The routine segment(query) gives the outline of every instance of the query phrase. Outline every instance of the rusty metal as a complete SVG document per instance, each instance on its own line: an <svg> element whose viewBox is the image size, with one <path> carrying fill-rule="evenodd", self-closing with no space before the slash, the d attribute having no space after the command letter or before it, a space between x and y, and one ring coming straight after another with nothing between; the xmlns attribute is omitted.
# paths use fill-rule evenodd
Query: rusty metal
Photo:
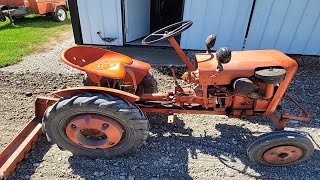
<svg viewBox="0 0 320 180"><path fill-rule="evenodd" d="M43 115L45 110L47 109L47 105L43 105L46 104L51 105L55 100L48 98L37 98L35 105L35 111L36 117L25 126L18 134L4 149L0 154L0 177L7 178L15 169L18 165L23 159L25 155L29 152L33 144L37 141L39 137L42 133L42 128L41 119Z"/></svg>
<svg viewBox="0 0 320 180"><path fill-rule="evenodd" d="M122 137L123 130L120 124L113 119L105 116L92 114L86 114L84 115L78 116L74 118L70 121L66 127L66 134L69 139L74 143L83 147L91 149L107 149L112 147L118 144Z"/></svg>
<svg viewBox="0 0 320 180"><path fill-rule="evenodd" d="M272 148L268 150L264 153L263 157L265 161L271 164L277 165L288 164L292 163L298 160L302 157L303 153L303 151L301 148L294 146L287 145L285 146L280 146Z"/></svg>
<svg viewBox="0 0 320 180"><path fill-rule="evenodd" d="M304 120L307 119L305 120L310 120L310 114L296 101L288 94L286 92L285 97L287 97L292 103L293 101L293 104L304 114L302 114L296 117ZM288 115L287 115L285 116L290 116Z"/></svg>
<svg viewBox="0 0 320 180"><path fill-rule="evenodd" d="M197 114L225 115L229 117L248 118L253 117L270 116L274 125L277 130L283 130L289 119L308 121L311 115L291 97L285 93L298 68L296 61L276 50L237 51L232 53L231 62L228 57L225 65L218 71L219 62L216 54L209 51L205 53L199 53L195 55L195 67L190 61L179 45L170 33L160 39L168 39L189 70L181 78L190 85L182 88L178 83L173 66L171 70L175 84L175 88L165 93L147 93L143 91L137 96L140 83L146 78L151 66L143 62L118 53L99 48L86 46L77 46L66 49L61 56L63 62L73 67L86 72L88 76L98 87L93 86L70 88L66 88L50 93L46 96L36 99L36 118L30 122L8 147L0 154L1 175L7 177L14 169L18 161L20 161L41 132L41 126L39 122L48 107L62 98L88 92L95 93L104 93L124 99L140 107L143 112L165 113L170 115L168 120L172 123L174 113ZM84 114L73 119L66 127L66 134L72 142L89 149L102 149L114 147L120 140L123 132L121 125L111 118L97 115ZM296 161L302 156L299 149L292 146L282 146L270 149L265 153L264 158L267 162L274 164L284 164ZM255 77L256 70L271 67L283 68L286 72L285 79L279 84L264 84ZM254 85L254 92L248 93L234 91L231 84L241 77L247 77ZM302 113L295 115L282 111L278 111L279 103L285 95ZM130 89L126 91L121 90L122 87ZM187 28L192 26L190 21Z"/></svg>
<svg viewBox="0 0 320 180"><path fill-rule="evenodd" d="M175 37L172 37L168 39L171 44L178 54L182 60L183 61L190 71L195 71L195 68L190 61L179 45L174 38Z"/></svg>
<svg viewBox="0 0 320 180"><path fill-rule="evenodd" d="M282 115L277 112L274 112L274 113L270 115L270 117L277 131L278 130L284 130L284 129L287 124L287 119L283 118Z"/></svg>
<svg viewBox="0 0 320 180"><path fill-rule="evenodd" d="M18 165L24 158L27 153L31 150L33 144L37 141L39 137L42 133L42 129L41 118L37 117L38 118L35 118L26 125L23 129L5 148L0 154L0 177L2 177L6 179L10 174L10 173L14 171Z"/></svg>
<svg viewBox="0 0 320 180"><path fill-rule="evenodd" d="M100 87L90 86L83 86L85 87L81 87L69 88L61 90L55 91L49 94L50 96L58 98L62 97L71 96L87 92L96 93L105 93L122 98L130 102L130 103L134 103L136 101L140 99L140 97L136 95L123 91L115 89L109 88Z"/></svg>
<svg viewBox="0 0 320 180"><path fill-rule="evenodd" d="M171 114L169 113L182 114L201 114L222 115L226 115L226 112L224 111L217 111L209 110L201 109L203 110L192 109L174 108L160 108L158 107L154 108L150 108L141 106L141 110L144 112L162 113Z"/></svg>
<svg viewBox="0 0 320 180"><path fill-rule="evenodd" d="M17 168L18 164L22 161L25 156L31 149L33 144L37 141L39 137L42 133L42 127L41 120L47 108L58 100L60 98L44 97L38 97L35 103L35 118L27 124L9 144L5 148L0 154L0 177L7 179L11 172L12 172Z"/></svg>
<svg viewBox="0 0 320 180"><path fill-rule="evenodd" d="M165 101L169 100L169 93L155 93L151 94L143 94L140 98L140 100L147 101Z"/></svg>
<svg viewBox="0 0 320 180"><path fill-rule="evenodd" d="M274 91L274 85L272 84L266 84L265 91L264 99L271 99L273 97Z"/></svg>

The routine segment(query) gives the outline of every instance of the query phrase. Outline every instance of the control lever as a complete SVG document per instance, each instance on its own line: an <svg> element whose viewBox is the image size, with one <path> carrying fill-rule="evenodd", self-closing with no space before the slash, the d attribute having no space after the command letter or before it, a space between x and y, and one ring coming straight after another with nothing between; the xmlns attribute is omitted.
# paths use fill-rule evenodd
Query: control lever
<svg viewBox="0 0 320 180"><path fill-rule="evenodd" d="M216 35L213 34L209 35L206 39L206 43L205 41L207 49L207 53L211 53L212 52L211 48L214 47L216 40Z"/></svg>
<svg viewBox="0 0 320 180"><path fill-rule="evenodd" d="M230 62L231 58L231 54L232 50L230 48L224 47L219 48L216 52L216 56L218 63L216 71L223 71L223 65L221 64L226 64Z"/></svg>
<svg viewBox="0 0 320 180"><path fill-rule="evenodd" d="M176 93L179 92L183 92L183 90L179 84L178 83L175 71L175 66L174 65L170 65L169 67L171 70L174 82L175 91Z"/></svg>

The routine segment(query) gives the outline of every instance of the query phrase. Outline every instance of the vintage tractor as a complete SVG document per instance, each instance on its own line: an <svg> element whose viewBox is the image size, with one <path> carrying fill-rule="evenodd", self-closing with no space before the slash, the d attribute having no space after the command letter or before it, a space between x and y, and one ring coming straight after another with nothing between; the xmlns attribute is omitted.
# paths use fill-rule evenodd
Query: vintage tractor
<svg viewBox="0 0 320 180"><path fill-rule="evenodd" d="M86 73L83 87L69 88L62 88L43 97L38 97L36 103L36 118L22 134L30 139L24 143L30 144L41 131L41 124L46 137L61 149L71 151L74 155L85 156L93 158L112 158L133 153L144 144L148 136L149 122L143 113L148 112L165 113L171 115L176 113L224 115L231 117L248 118L269 116L272 120L276 131L262 135L249 144L247 151L249 158L256 163L273 166L280 166L289 165L303 161L311 156L314 150L312 142L304 133L284 131L288 119L307 121L311 118L306 111L286 93L288 87L298 68L297 64L294 60L277 50L232 51L228 48L219 48L216 53L210 52L216 41L215 35L208 36L206 43L208 52L195 55L193 65L173 37L192 27L192 21L183 21L166 27L153 33L145 38L142 43L147 45L163 40L168 39L189 70L183 74L182 78L188 85L183 87L178 83L174 65L171 69L174 83L174 89L165 93L158 93L157 88L157 83L149 72L151 66L146 63L115 52L99 48L87 46L77 46L66 49L61 56L63 62ZM279 103L285 96L302 111L296 115L290 115Z"/></svg>

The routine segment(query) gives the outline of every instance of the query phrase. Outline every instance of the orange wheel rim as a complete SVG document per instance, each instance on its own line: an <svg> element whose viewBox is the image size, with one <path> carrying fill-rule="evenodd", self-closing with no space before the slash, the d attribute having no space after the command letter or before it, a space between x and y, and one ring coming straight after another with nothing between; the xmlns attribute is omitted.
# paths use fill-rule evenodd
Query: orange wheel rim
<svg viewBox="0 0 320 180"><path fill-rule="evenodd" d="M74 143L83 147L91 149L107 149L112 147L118 144L122 138L123 130L120 124L112 118L100 115L86 114L87 115L82 115L76 117L70 121L66 128L66 134L69 139Z"/></svg>
<svg viewBox="0 0 320 180"><path fill-rule="evenodd" d="M287 164L292 163L298 160L302 157L303 153L302 149L298 147L294 146L280 146L278 147L272 148L264 153L263 157L265 161L266 161L269 163L279 165L283 164Z"/></svg>

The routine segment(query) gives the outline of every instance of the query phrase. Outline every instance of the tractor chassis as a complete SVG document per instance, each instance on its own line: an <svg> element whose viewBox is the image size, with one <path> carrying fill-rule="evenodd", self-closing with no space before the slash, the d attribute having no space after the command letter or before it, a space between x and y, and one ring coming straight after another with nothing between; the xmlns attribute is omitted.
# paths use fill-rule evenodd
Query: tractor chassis
<svg viewBox="0 0 320 180"><path fill-rule="evenodd" d="M6 148L0 153L0 179L5 179L16 169L19 164L25 157L42 134L42 118L47 108L56 102L62 97L88 91L93 91L93 89L88 88L77 88L62 90L52 93L47 96L38 97L35 103L35 113L36 117L26 125ZM226 115L230 117L244 118L261 117L266 115L263 113L255 114L252 116L238 115L240 116L230 116L224 111L216 111L208 109L179 107L170 107L162 106L160 102L150 102L136 101L136 103L141 109L144 112L163 113L171 115L175 114L199 114L222 115ZM276 130L284 130L288 120L292 119L306 122L310 120L310 117L306 110L300 105L289 95L285 93L285 97L289 99L301 112L296 115L290 114L284 110L279 104L277 110L270 115L272 121ZM133 103L138 96L129 96L128 94L124 94L122 98L124 98ZM146 94L145 97L150 97L155 96L155 94ZM158 93L159 96L164 96L164 94ZM118 93L116 92L109 92L112 94Z"/></svg>

